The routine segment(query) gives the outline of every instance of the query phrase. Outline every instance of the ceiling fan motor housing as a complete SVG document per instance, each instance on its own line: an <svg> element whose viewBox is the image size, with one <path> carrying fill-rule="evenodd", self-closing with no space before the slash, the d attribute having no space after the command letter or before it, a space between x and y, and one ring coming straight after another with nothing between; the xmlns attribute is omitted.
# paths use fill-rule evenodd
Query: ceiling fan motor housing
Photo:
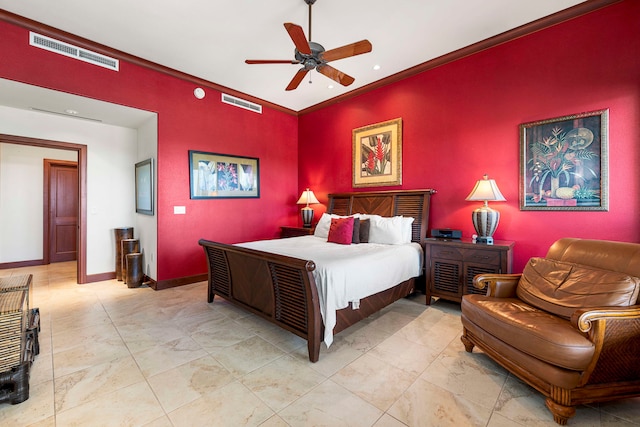
<svg viewBox="0 0 640 427"><path fill-rule="evenodd" d="M322 60L320 55L326 51L323 46L317 43L313 42L308 42L311 50L311 55L304 54L295 49L295 59L303 65L305 69L310 70L314 69L319 65L326 63L327 62Z"/></svg>

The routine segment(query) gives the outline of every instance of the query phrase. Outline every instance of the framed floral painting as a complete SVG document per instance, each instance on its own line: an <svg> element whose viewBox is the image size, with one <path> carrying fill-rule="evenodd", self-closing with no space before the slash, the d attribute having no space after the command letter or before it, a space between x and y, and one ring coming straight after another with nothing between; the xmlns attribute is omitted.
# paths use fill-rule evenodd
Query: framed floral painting
<svg viewBox="0 0 640 427"><path fill-rule="evenodd" d="M402 118L396 119L359 128L353 130L352 134L353 142L353 187L386 186L402 185Z"/></svg>
<svg viewBox="0 0 640 427"><path fill-rule="evenodd" d="M608 211L608 110L601 110L528 123L520 124L520 210L579 210Z"/></svg>
<svg viewBox="0 0 640 427"><path fill-rule="evenodd" d="M226 198L260 198L259 173L259 158L254 158L189 150L190 181L190 199Z"/></svg>

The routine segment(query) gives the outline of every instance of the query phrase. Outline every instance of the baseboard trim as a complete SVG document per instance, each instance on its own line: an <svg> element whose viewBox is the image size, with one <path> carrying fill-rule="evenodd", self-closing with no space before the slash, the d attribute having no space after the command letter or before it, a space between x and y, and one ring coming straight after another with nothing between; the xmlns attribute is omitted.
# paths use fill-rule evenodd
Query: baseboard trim
<svg viewBox="0 0 640 427"><path fill-rule="evenodd" d="M115 279L117 277L116 276L115 272L106 272L108 273L104 273L88 275L86 277L87 280L86 283L90 283L103 281Z"/></svg>
<svg viewBox="0 0 640 427"><path fill-rule="evenodd" d="M199 282L208 280L208 274L204 274L196 275L173 279L158 281L148 285L155 290L161 290L185 285Z"/></svg>
<svg viewBox="0 0 640 427"><path fill-rule="evenodd" d="M36 260L20 261L16 262L0 263L0 269L7 269L16 268L27 267L32 266L45 265L43 259L39 259L41 260Z"/></svg>

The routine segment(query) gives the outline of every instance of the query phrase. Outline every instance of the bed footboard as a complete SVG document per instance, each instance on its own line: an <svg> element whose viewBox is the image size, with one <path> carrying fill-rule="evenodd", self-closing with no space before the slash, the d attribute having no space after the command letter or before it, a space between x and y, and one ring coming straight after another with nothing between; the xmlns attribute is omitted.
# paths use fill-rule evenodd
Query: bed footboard
<svg viewBox="0 0 640 427"><path fill-rule="evenodd" d="M315 268L314 262L201 239L198 243L204 248L208 266L208 303L213 302L215 294L236 305L248 310L293 333L307 340L310 361L315 362L319 359L319 355L322 333L322 325L317 290L312 273Z"/></svg>

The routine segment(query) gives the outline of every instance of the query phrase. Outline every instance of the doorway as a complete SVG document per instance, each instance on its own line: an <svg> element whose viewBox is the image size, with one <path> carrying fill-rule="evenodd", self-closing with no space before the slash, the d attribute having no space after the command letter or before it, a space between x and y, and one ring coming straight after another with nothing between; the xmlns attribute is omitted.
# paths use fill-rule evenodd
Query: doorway
<svg viewBox="0 0 640 427"><path fill-rule="evenodd" d="M78 167L77 162L73 162L60 160L44 159L43 221L43 260L45 264L69 261L75 261L77 257L78 200Z"/></svg>
<svg viewBox="0 0 640 427"><path fill-rule="evenodd" d="M77 283L82 284L87 283L86 263L87 233L86 203L87 193L87 146L79 144L11 135L0 134L0 141L6 143L17 144L73 151L77 152L77 225L76 248L77 270ZM42 258L47 257L48 251L45 251Z"/></svg>

